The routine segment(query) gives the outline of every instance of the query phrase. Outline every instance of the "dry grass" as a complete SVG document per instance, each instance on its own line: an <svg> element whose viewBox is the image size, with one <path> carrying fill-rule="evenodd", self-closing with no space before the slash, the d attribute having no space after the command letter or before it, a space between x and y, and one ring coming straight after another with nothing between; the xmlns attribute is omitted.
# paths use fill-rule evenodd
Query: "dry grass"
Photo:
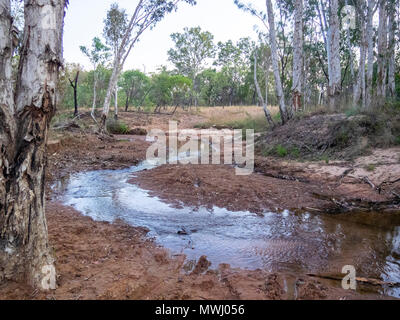
<svg viewBox="0 0 400 320"><path fill-rule="evenodd" d="M237 121L242 120L249 117L253 118L264 117L264 113L262 107L254 106L233 106L231 107L200 107L199 110L200 115L203 116L211 122L222 125L227 122L233 121ZM278 112L278 108L276 107L269 108L273 114Z"/></svg>
<svg viewBox="0 0 400 320"><path fill-rule="evenodd" d="M163 109L161 115L150 113L147 114L151 119L150 123L159 125L160 121L164 121L167 125L169 120L179 121L182 126L208 129L212 127L238 129L253 129L257 132L266 132L268 125L262 107L256 106L232 106L230 107L193 107L183 110L179 107L173 115L174 107L170 107ZM146 114L126 113L121 108L120 119L132 127L139 125L131 123L133 119L144 116ZM73 110L60 110L52 122L54 123L67 121L73 118L72 114ZM278 107L269 107L274 118L280 113ZM79 108L80 114L89 115L91 108ZM93 125L92 120L85 116L85 120L88 124ZM113 108L110 112L110 120L113 115Z"/></svg>
<svg viewBox="0 0 400 320"><path fill-rule="evenodd" d="M231 107L202 107L198 108L198 114L205 118L205 121L196 125L197 128L205 128L216 127L238 129L253 129L257 132L264 132L269 127L262 108L255 106L233 106ZM276 107L269 108L274 116L278 113L278 108Z"/></svg>

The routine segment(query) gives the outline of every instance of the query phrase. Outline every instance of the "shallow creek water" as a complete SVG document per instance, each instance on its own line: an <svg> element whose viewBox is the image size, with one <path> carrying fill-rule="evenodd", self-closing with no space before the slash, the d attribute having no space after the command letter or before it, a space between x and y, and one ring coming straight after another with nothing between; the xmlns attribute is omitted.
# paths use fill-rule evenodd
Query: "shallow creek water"
<svg viewBox="0 0 400 320"><path fill-rule="evenodd" d="M185 254L189 264L204 254L212 263L212 267L216 268L221 263L227 263L234 267L296 273L340 274L343 266L354 265L357 270L357 276L378 279L389 282L400 282L400 214L367 213L334 215L305 213L295 214L288 211L276 213L266 211L263 216L248 212L231 212L223 208L216 207L212 210L184 207L180 209L174 208L140 188L127 182L135 172L155 168L150 164L144 163L138 166L123 170L111 171L94 171L74 174L55 184L53 189L63 203L98 221L112 221L120 219L131 225L145 227L150 230L150 236L155 238L156 242L168 249L174 254ZM400 288L380 288L381 292L396 297L400 297Z"/></svg>

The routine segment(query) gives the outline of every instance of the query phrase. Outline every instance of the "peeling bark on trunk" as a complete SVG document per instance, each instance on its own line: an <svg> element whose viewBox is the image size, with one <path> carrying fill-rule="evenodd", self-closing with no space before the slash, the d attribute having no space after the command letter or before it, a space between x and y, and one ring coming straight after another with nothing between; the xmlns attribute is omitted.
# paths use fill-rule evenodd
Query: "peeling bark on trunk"
<svg viewBox="0 0 400 320"><path fill-rule="evenodd" d="M388 92L390 97L395 97L395 66L396 68L395 59L396 34L397 29L396 18L396 8L392 5L389 14L389 23L388 27L389 37L388 63Z"/></svg>
<svg viewBox="0 0 400 320"><path fill-rule="evenodd" d="M106 128L106 123L110 108L111 101L111 97L113 92L113 88L115 88L116 87L120 72L121 68L122 67L116 67L116 65L120 66L120 60L117 55L117 57L115 58L113 71L111 76L108 89L106 95L103 107L103 110L101 118L99 125L99 132L102 133L106 133L107 129Z"/></svg>
<svg viewBox="0 0 400 320"><path fill-rule="evenodd" d="M285 101L279 69L279 64L277 47L276 34L274 14L272 5L271 0L266 0L267 11L268 15L268 21L270 30L269 31L270 42L271 52L272 65L275 81L276 92L277 98L279 102L280 114L281 114L282 124L285 124L291 117L291 112L289 112L286 106Z"/></svg>
<svg viewBox="0 0 400 320"><path fill-rule="evenodd" d="M365 20L365 7L364 5L358 10L360 11L359 15L360 27L361 31L360 50L360 57L357 83L354 88L354 92L353 103L357 106L362 96L362 104L365 109L366 101L366 95L365 68L367 48L368 46L366 39Z"/></svg>
<svg viewBox="0 0 400 320"><path fill-rule="evenodd" d="M324 6L322 2L322 0L320 0L317 4L317 8L320 24L321 31L323 36L325 47L327 55L328 65L328 82L331 75L331 60L330 39L327 34L327 29L328 29L325 12L323 10Z"/></svg>
<svg viewBox="0 0 400 320"><path fill-rule="evenodd" d="M349 63L351 78L350 82L352 86L355 80L354 60L354 57L351 42L351 37L350 28L347 28L346 33L346 45L349 51ZM346 6L348 6L348 0L346 0L345 3Z"/></svg>
<svg viewBox="0 0 400 320"><path fill-rule="evenodd" d="M0 100L1 112L3 113L3 117L7 115L10 116L14 111L13 93L11 77L12 77L12 62L11 64L13 48L11 30L12 26L10 12L10 1L0 0ZM5 131L3 125L7 125L8 121L4 123L1 123L0 130Z"/></svg>
<svg viewBox="0 0 400 320"><path fill-rule="evenodd" d="M330 5L329 32L328 39L330 54L330 67L331 73L329 76L329 86L328 91L330 108L333 110L338 106L341 93L341 75L340 52L340 26L338 12L338 0L330 0Z"/></svg>
<svg viewBox="0 0 400 320"><path fill-rule="evenodd" d="M378 105L382 105L384 103L386 94L387 70L387 43L388 45L387 32L388 28L387 27L387 5L386 1L381 0L379 7L379 16L378 39L378 63L377 86L377 99Z"/></svg>
<svg viewBox="0 0 400 320"><path fill-rule="evenodd" d="M374 61L374 49L375 45L374 40L374 35L373 22L374 10L376 2L375 0L368 0L367 26L366 33L366 39L368 43L367 56L367 73L366 96L366 107L368 108L371 106L373 93L373 83Z"/></svg>
<svg viewBox="0 0 400 320"><path fill-rule="evenodd" d="M0 0L0 109L0 164L2 168L0 175L0 280L26 281L35 287L42 289L55 289L56 282L53 253L49 245L45 212L45 188L46 146L49 124L56 108L56 91L59 69L62 63L62 33L64 17L65 0L25 0L25 31L15 94L15 101L2 87L9 88L10 46L10 35L9 0Z"/></svg>
<svg viewBox="0 0 400 320"><path fill-rule="evenodd" d="M303 62L303 0L295 0L295 15L294 30L293 45L294 49L293 58L293 76L292 97L293 101L292 106L293 111L295 112L301 109L302 91Z"/></svg>

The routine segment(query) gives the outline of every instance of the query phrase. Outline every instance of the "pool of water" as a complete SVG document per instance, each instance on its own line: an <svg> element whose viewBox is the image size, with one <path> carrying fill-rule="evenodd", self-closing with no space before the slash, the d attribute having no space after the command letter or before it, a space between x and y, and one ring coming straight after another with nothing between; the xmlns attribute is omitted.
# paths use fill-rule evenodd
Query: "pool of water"
<svg viewBox="0 0 400 320"><path fill-rule="evenodd" d="M98 221L112 221L120 219L131 225L147 227L157 243L169 249L172 254L185 254L189 262L205 254L215 268L221 263L227 263L234 267L249 269L264 269L270 271L284 271L300 273L331 273L340 274L343 266L354 265L357 270L357 276L379 279L390 282L400 282L400 214L367 213L334 215L305 213L295 214L288 211L278 213L265 211L263 216L248 212L232 212L225 209L216 207L211 210L204 208L196 209L188 207L177 209L152 196L146 191L128 182L137 171L153 169L155 165L144 163L138 166L123 170L86 172L74 174L55 184L53 189L63 203ZM400 297L400 288L382 288L384 294Z"/></svg>

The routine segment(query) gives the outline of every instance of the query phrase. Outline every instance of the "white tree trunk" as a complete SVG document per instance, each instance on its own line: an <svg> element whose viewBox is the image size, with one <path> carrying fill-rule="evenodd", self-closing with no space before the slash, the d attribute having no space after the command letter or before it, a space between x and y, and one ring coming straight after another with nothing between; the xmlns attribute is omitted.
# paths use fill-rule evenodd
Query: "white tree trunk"
<svg viewBox="0 0 400 320"><path fill-rule="evenodd" d="M11 27L10 6L10 1L1 0L0 3L0 105L3 106L3 105L9 107L2 111L9 115L14 112L13 90L12 81L12 62L11 64L13 50L12 43Z"/></svg>
<svg viewBox="0 0 400 320"><path fill-rule="evenodd" d="M0 175L0 280L10 279L19 281L23 280L40 289L55 289L56 279L52 250L49 246L45 210L45 189L46 145L50 121L56 110L56 93L59 70L62 63L62 42L65 0L43 0L39 1L25 0L25 31L16 88L14 94L15 100L9 97L9 59L12 52L10 44L10 0L0 0L0 86L6 90L0 90L0 164L2 168Z"/></svg>
<svg viewBox="0 0 400 320"><path fill-rule="evenodd" d="M274 13L272 5L271 0L266 0L266 2L268 17L270 42L271 52L272 66L275 80L276 94L278 99L282 122L284 125L291 117L291 112L288 112L285 102L280 74L279 65L279 60L277 47L276 34L274 15Z"/></svg>
<svg viewBox="0 0 400 320"><path fill-rule="evenodd" d="M118 88L116 85L115 90L115 102L114 117L117 121L118 117Z"/></svg>
<svg viewBox="0 0 400 320"><path fill-rule="evenodd" d="M269 100L269 80L270 66L270 62L268 58L268 62L265 71L265 104L268 108Z"/></svg>
<svg viewBox="0 0 400 320"><path fill-rule="evenodd" d="M321 31L323 36L325 47L327 55L328 65L328 78L331 77L332 72L331 69L331 55L330 42L331 40L326 30L328 29L325 12L323 11L324 7L322 0L319 0L319 3L317 0L317 7L320 24Z"/></svg>
<svg viewBox="0 0 400 320"><path fill-rule="evenodd" d="M376 5L376 0L368 0L367 26L366 28L367 52L367 73L366 96L366 107L368 108L371 106L374 89L373 91L373 83L374 61L374 50L375 46L374 37L373 21L375 5Z"/></svg>
<svg viewBox="0 0 400 320"><path fill-rule="evenodd" d="M331 73L329 76L329 87L328 91L330 108L333 109L337 108L339 103L338 99L341 93L341 75L340 52L340 26L338 12L338 0L330 0L330 7L329 32L328 36L329 40L330 58L330 66Z"/></svg>
<svg viewBox="0 0 400 320"><path fill-rule="evenodd" d="M292 110L295 112L301 109L302 90L303 66L303 0L296 0L295 3L294 33L293 40L293 45L294 49L293 56L293 74L292 97Z"/></svg>
<svg viewBox="0 0 400 320"><path fill-rule="evenodd" d="M255 51L254 56L254 81L259 100L263 107L264 113L266 117L269 124L274 125L274 123L267 105L268 93L268 89L266 84L266 100L264 100L258 81L257 76L257 51ZM268 80L265 81L268 82Z"/></svg>
<svg viewBox="0 0 400 320"><path fill-rule="evenodd" d="M116 87L121 70L121 67L120 60L119 56L116 56L113 69L109 83L104 103L103 108L101 120L99 126L99 131L101 132L105 132L106 130L106 120L108 116L110 108L111 101L111 97L113 92Z"/></svg>
<svg viewBox="0 0 400 320"><path fill-rule="evenodd" d="M350 28L347 28L346 33L346 43L349 53L349 62L351 78L350 84L351 83L352 85L354 80L355 82L355 77L354 62L354 58L353 51L351 43L351 37ZM345 5L348 6L348 0L345 0Z"/></svg>
<svg viewBox="0 0 400 320"><path fill-rule="evenodd" d="M388 88L389 96L393 98L395 95L395 57L396 35L397 28L396 19L396 10L395 6L391 6L391 10L389 12L389 23L388 27L389 37L389 41L388 64L389 69L388 74Z"/></svg>
<svg viewBox="0 0 400 320"><path fill-rule="evenodd" d="M94 120L95 118L96 101L97 99L97 72L98 71L94 70L94 76L93 93L93 99L91 115Z"/></svg>
<svg viewBox="0 0 400 320"><path fill-rule="evenodd" d="M360 46L360 55L359 68L357 82L354 88L354 93L353 102L356 106L359 102L362 95L363 100L362 104L364 108L366 103L365 97L366 93L365 82L365 75L366 77L365 70L366 57L367 47L366 36L365 23L365 19L364 6L362 6L359 11L361 12L359 20L360 22L361 35Z"/></svg>
<svg viewBox="0 0 400 320"><path fill-rule="evenodd" d="M378 63L377 86L377 101L379 105L383 105L386 95L387 69L387 47L388 43L387 34L388 29L387 26L387 5L386 1L380 1L379 10L379 16L378 39Z"/></svg>

